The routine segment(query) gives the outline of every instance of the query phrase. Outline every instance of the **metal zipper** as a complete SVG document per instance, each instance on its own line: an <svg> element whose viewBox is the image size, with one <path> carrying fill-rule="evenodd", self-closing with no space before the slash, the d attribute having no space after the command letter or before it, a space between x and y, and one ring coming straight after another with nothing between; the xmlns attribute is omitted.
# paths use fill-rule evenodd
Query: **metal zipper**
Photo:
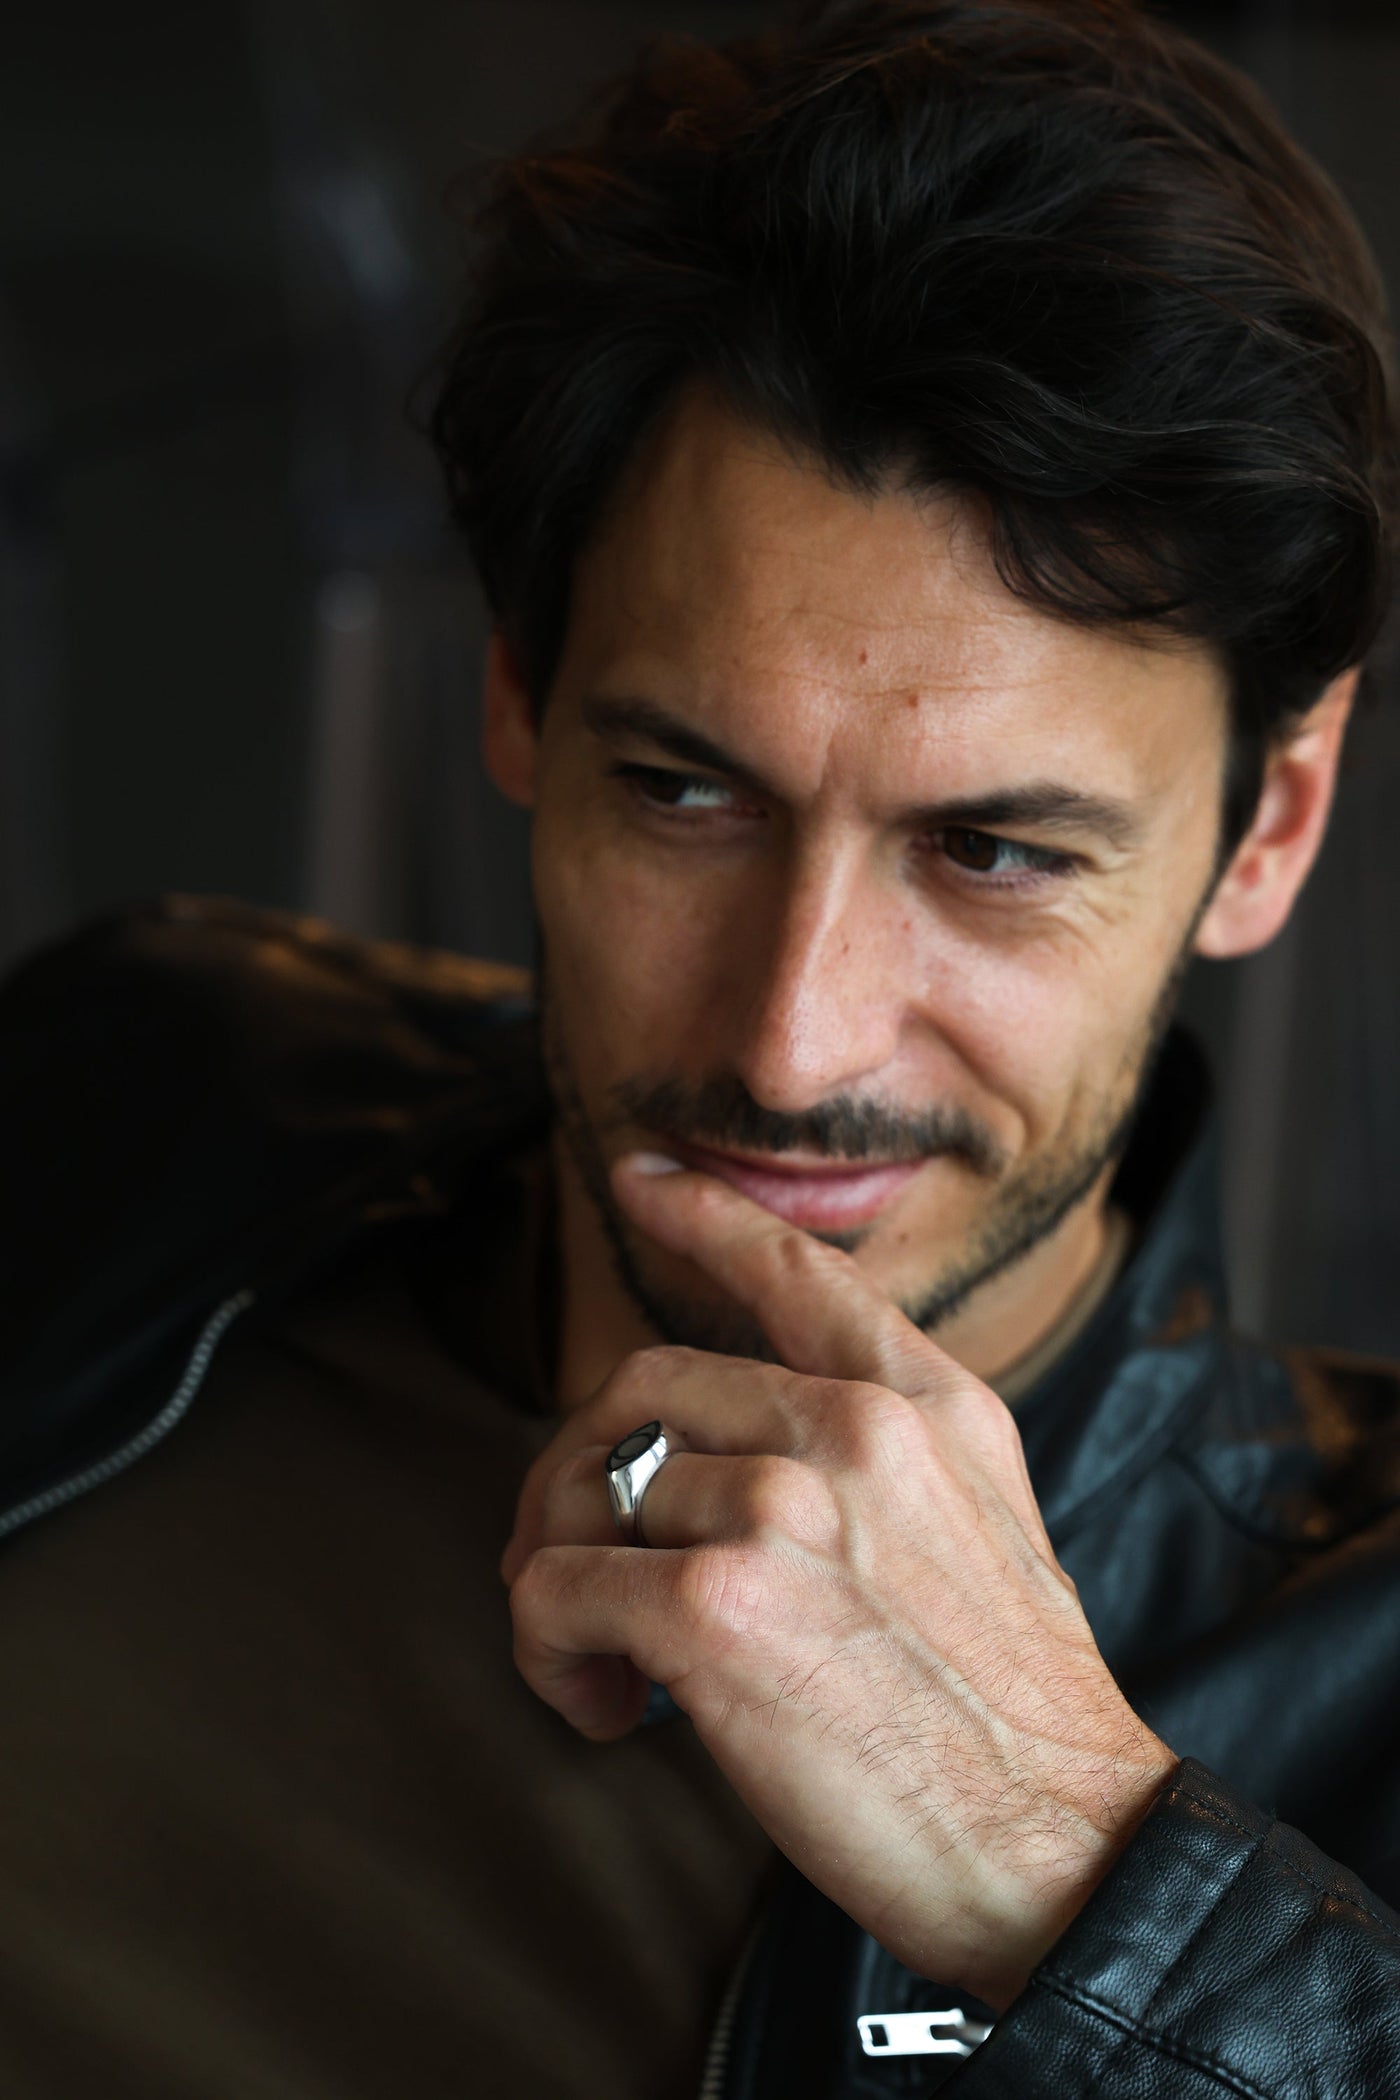
<svg viewBox="0 0 1400 2100"><path fill-rule="evenodd" d="M858 2016L857 2025L863 2051L868 2056L952 2055L969 2057L991 2032L991 2023L975 2020L960 2008L934 2011L866 2014Z"/></svg>
<svg viewBox="0 0 1400 2100"><path fill-rule="evenodd" d="M37 1494L0 1516L0 1540L102 1485L144 1457L177 1426L197 1396L215 1352L231 1324L254 1303L255 1293L247 1288L226 1299L209 1318L196 1341L178 1385L159 1413L121 1447L77 1474Z"/></svg>
<svg viewBox="0 0 1400 2100"><path fill-rule="evenodd" d="M759 1939L763 1920L762 1916L753 1926L737 1961L714 2021L698 2094L698 2100L722 2100L733 2032L743 1988Z"/></svg>

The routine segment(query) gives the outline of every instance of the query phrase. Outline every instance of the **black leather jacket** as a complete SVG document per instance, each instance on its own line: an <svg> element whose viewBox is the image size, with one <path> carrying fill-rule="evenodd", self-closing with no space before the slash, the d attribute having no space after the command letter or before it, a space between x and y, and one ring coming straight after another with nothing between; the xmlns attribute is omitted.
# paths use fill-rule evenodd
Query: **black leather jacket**
<svg viewBox="0 0 1400 2100"><path fill-rule="evenodd" d="M1112 1871L984 2044L969 2058L867 2053L899 2014L945 2012L949 1995L905 1971L795 1874L780 1886L723 2014L704 2088L709 2100L817 2100L950 2089L962 2100L1237 2095L1262 2100L1400 2095L1400 1921L1385 1905L1400 1892L1400 1378L1392 1368L1311 1352L1265 1350L1233 1334L1226 1315L1203 1063L1187 1037L1172 1035L1115 1190L1140 1232L1128 1269L1072 1351L1017 1409L1032 1476L1054 1545L1130 1703L1186 1761ZM284 1301L367 1239L444 1211L475 1169L544 1130L549 1114L517 978L489 967L356 943L276 915L178 901L98 927L25 965L0 999L6 1203L0 1257L0 1536L32 1523L141 1458L195 1402L212 1351L251 1305Z"/></svg>

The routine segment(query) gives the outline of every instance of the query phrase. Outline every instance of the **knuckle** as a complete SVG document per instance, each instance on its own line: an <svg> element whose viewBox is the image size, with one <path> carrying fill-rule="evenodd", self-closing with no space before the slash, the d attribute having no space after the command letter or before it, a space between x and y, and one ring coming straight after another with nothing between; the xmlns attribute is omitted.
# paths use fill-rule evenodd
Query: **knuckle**
<svg viewBox="0 0 1400 2100"><path fill-rule="evenodd" d="M939 1402L939 1413L955 1434L976 1447L999 1456L1019 1456L1021 1449L1020 1433L1009 1408L989 1387L974 1379L966 1379L957 1383Z"/></svg>
<svg viewBox="0 0 1400 2100"><path fill-rule="evenodd" d="M678 1360L687 1356L689 1352L664 1344L653 1344L632 1352L620 1363L608 1380L604 1392L611 1403L624 1402L642 1407L653 1403L658 1391L663 1391L674 1382L681 1367Z"/></svg>
<svg viewBox="0 0 1400 2100"><path fill-rule="evenodd" d="M561 1543L576 1529L589 1505L595 1503L601 1512L606 1506L604 1467L608 1447L600 1444L580 1447L558 1460L538 1487L534 1507L542 1543Z"/></svg>
<svg viewBox="0 0 1400 2100"><path fill-rule="evenodd" d="M779 1289L786 1282L801 1282L845 1266L847 1258L836 1249L811 1237L807 1232L793 1228L777 1233L765 1243L764 1256Z"/></svg>
<svg viewBox="0 0 1400 2100"><path fill-rule="evenodd" d="M722 1646L764 1622L763 1594L765 1586L762 1555L743 1545L710 1543L690 1549L679 1558L676 1572L677 1608L689 1631L709 1644Z"/></svg>
<svg viewBox="0 0 1400 2100"><path fill-rule="evenodd" d="M882 1385L860 1383L850 1385L845 1427L849 1461L862 1469L909 1461L924 1452L927 1443L928 1425L919 1403Z"/></svg>
<svg viewBox="0 0 1400 2100"><path fill-rule="evenodd" d="M652 1343L632 1352L624 1361L624 1367L636 1378L644 1382L666 1379L675 1369L675 1360L681 1352L672 1346L664 1343Z"/></svg>
<svg viewBox="0 0 1400 2100"><path fill-rule="evenodd" d="M523 1564L510 1588L509 1601L512 1617L518 1631L526 1631L538 1624L555 1608L559 1589L559 1555L554 1549L546 1546L536 1549Z"/></svg>

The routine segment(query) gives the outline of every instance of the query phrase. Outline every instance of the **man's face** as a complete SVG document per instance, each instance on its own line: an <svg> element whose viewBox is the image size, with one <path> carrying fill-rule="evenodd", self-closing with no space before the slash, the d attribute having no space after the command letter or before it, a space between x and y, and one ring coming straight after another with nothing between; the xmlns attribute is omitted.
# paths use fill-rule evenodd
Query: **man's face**
<svg viewBox="0 0 1400 2100"><path fill-rule="evenodd" d="M700 394L684 402L643 449L578 571L566 648L540 731L534 782L534 883L545 961L546 1046L565 1134L633 1297L669 1338L752 1353L758 1340L696 1273L630 1232L607 1191L606 1165L626 1150L659 1150L719 1173L806 1228L837 1239L913 1316L934 1327L1050 1237L1105 1180L1214 871L1227 721L1223 674L1204 650L1142 646L1120 633L1073 628L1021 603L1000 583L969 508L952 499L852 495Z"/></svg>

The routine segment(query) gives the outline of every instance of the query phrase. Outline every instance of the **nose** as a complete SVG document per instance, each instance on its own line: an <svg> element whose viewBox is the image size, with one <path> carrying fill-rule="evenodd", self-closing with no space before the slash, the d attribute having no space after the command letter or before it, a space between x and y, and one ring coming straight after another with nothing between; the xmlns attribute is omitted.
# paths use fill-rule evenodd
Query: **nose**
<svg viewBox="0 0 1400 2100"><path fill-rule="evenodd" d="M771 906L752 920L749 937L737 945L748 958L747 998L738 1006L738 1040L730 1045L730 1060L755 1100L767 1108L796 1115L844 1092L871 1090L871 1081L893 1063L901 1045L914 977L907 905L895 888L855 852L826 851L798 857L776 882Z"/></svg>

